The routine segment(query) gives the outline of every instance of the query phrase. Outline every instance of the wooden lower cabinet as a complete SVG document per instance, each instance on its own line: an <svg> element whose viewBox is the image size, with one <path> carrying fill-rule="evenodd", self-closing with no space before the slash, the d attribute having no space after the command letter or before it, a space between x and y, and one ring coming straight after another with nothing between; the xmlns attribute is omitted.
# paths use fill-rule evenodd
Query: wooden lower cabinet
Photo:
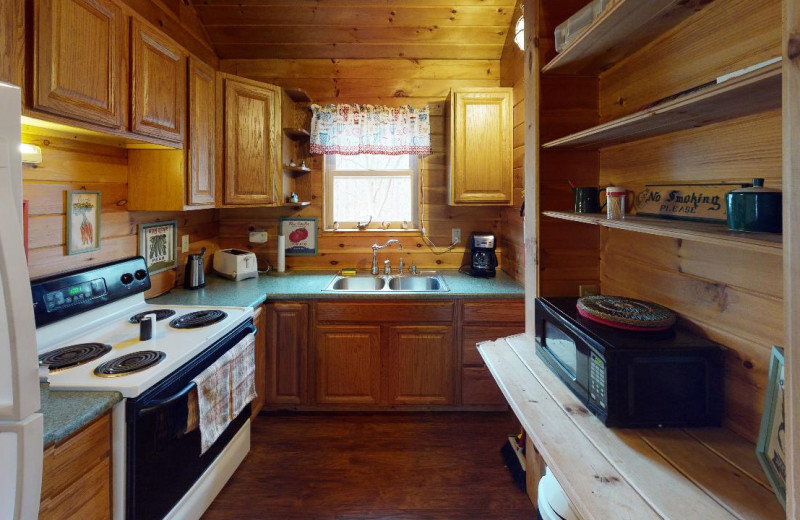
<svg viewBox="0 0 800 520"><path fill-rule="evenodd" d="M387 371L389 404L414 404L419 405L434 404L449 405L454 403L454 377L453 370L455 353L452 326L391 326L389 330L389 346Z"/></svg>
<svg viewBox="0 0 800 520"><path fill-rule="evenodd" d="M64 441L47 448L44 453L41 501L39 518L44 520L89 519L111 518L112 489L111 482L111 423L110 412L105 414L76 434Z"/></svg>
<svg viewBox="0 0 800 520"><path fill-rule="evenodd" d="M316 402L322 404L379 404L381 395L381 341L380 327L375 325L359 326L317 326L315 347L316 357Z"/></svg>
<svg viewBox="0 0 800 520"><path fill-rule="evenodd" d="M309 403L308 380L308 347L309 307L308 303L276 302L266 304L267 360L266 403L273 404L303 405Z"/></svg>
<svg viewBox="0 0 800 520"><path fill-rule="evenodd" d="M256 397L251 403L251 419L255 418L264 406L266 400L267 388L267 380L266 373L267 367L266 336L267 334L265 305L261 305L255 310L254 317L254 324L257 329L255 340L255 375Z"/></svg>

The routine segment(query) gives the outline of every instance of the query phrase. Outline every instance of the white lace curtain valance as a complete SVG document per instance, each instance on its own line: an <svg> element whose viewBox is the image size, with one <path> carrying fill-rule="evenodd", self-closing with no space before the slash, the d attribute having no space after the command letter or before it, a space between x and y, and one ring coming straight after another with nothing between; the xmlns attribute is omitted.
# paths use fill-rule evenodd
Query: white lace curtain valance
<svg viewBox="0 0 800 520"><path fill-rule="evenodd" d="M312 111L310 149L311 154L334 154L347 155L370 154L395 155L409 154L416 155L427 155L431 153L429 108L418 109L407 105L399 107L349 104L329 105L323 107L316 105L310 106Z"/></svg>

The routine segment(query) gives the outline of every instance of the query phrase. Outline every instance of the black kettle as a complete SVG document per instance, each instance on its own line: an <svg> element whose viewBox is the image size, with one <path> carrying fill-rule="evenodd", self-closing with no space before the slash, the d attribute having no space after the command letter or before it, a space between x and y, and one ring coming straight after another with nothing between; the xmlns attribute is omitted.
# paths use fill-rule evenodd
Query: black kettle
<svg viewBox="0 0 800 520"><path fill-rule="evenodd" d="M204 267L204 257L206 250L204 246L199 254L192 254L188 255L187 262L185 267L184 288L192 290L197 289L205 286Z"/></svg>

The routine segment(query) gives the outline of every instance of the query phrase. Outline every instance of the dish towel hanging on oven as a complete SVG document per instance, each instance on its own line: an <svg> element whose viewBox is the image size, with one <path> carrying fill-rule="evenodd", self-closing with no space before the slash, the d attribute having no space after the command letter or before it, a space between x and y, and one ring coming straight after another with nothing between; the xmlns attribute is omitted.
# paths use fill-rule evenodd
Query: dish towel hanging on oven
<svg viewBox="0 0 800 520"><path fill-rule="evenodd" d="M210 448L232 420L239 414L244 407L256 397L255 384L255 364L254 335L250 334L194 379L196 390L190 391L188 403L187 433L199 427L201 439L201 455Z"/></svg>

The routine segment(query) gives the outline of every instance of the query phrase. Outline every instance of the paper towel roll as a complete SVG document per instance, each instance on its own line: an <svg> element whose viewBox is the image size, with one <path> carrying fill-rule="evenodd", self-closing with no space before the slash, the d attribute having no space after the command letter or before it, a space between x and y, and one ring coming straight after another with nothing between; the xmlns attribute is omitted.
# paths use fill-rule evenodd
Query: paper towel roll
<svg viewBox="0 0 800 520"><path fill-rule="evenodd" d="M280 235L278 236L277 247L278 248L277 255L277 272L285 272L285 236Z"/></svg>

